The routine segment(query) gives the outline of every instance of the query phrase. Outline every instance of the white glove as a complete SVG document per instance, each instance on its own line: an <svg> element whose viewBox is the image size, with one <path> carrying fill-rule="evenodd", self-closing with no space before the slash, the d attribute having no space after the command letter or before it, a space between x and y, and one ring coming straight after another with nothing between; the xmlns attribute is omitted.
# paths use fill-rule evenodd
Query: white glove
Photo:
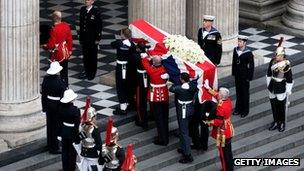
<svg viewBox="0 0 304 171"><path fill-rule="evenodd" d="M131 46L131 42L127 39L125 40L123 40L123 44L124 44L129 47Z"/></svg>
<svg viewBox="0 0 304 171"><path fill-rule="evenodd" d="M62 137L61 136L57 136L57 140L62 141Z"/></svg>
<svg viewBox="0 0 304 171"><path fill-rule="evenodd" d="M140 54L141 58L144 58L148 56L147 53L142 53Z"/></svg>
<svg viewBox="0 0 304 171"><path fill-rule="evenodd" d="M207 78L204 82L204 85L203 86L207 89L209 90L210 88L209 84L209 80Z"/></svg>
<svg viewBox="0 0 304 171"><path fill-rule="evenodd" d="M291 92L293 85L293 83L287 83L286 86L286 93L287 95L291 95L292 92Z"/></svg>
<svg viewBox="0 0 304 171"><path fill-rule="evenodd" d="M169 75L166 73L164 74L162 74L161 77L163 79L169 79Z"/></svg>

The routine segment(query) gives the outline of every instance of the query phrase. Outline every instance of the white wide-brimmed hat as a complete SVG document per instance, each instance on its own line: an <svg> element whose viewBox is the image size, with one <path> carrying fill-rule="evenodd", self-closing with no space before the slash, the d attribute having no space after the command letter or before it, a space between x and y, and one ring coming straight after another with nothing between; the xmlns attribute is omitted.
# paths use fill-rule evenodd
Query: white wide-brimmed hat
<svg viewBox="0 0 304 171"><path fill-rule="evenodd" d="M48 73L46 74L54 75L60 72L63 68L59 63L58 61L55 61L50 64L50 68L46 71Z"/></svg>
<svg viewBox="0 0 304 171"><path fill-rule="evenodd" d="M239 35L238 38L239 39L245 41L249 40L248 39L248 36L243 35Z"/></svg>
<svg viewBox="0 0 304 171"><path fill-rule="evenodd" d="M74 100L78 96L72 89L69 89L65 90L63 98L61 98L60 102L64 103L68 103Z"/></svg>

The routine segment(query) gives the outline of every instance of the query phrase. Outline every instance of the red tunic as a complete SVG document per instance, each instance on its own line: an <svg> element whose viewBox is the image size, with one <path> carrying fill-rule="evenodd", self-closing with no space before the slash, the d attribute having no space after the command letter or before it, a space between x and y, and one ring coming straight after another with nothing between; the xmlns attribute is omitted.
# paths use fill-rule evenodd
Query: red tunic
<svg viewBox="0 0 304 171"><path fill-rule="evenodd" d="M72 51L73 42L72 37L72 35L70 27L67 23L63 22L62 22L53 26L53 27L50 32L50 37L46 46L45 49L50 50L52 50L56 48L56 46L58 46L57 49L61 49L61 46L63 46L63 44L66 44L64 49L67 49L69 55L71 55ZM61 62L65 57L64 51L58 50L55 51L55 52L51 54L51 60L54 61L54 60L57 61Z"/></svg>
<svg viewBox="0 0 304 171"><path fill-rule="evenodd" d="M168 89L166 84L167 80L168 79L163 79L162 80L161 75L166 74L166 70L165 67L161 66L157 67L152 66L149 62L148 57L146 57L142 59L143 68L144 67L148 74L150 79L150 87L148 90L148 94L147 99L151 102L165 102L169 100L169 94Z"/></svg>
<svg viewBox="0 0 304 171"><path fill-rule="evenodd" d="M221 129L223 130L225 137L225 139L232 138L234 134L234 131L233 126L231 122L232 104L232 102L230 98L228 98L224 101L220 101L217 106L216 111L216 115L220 117L221 117L221 119L217 119L219 118L213 120L210 125L213 125L213 127L211 135L214 139L218 139Z"/></svg>

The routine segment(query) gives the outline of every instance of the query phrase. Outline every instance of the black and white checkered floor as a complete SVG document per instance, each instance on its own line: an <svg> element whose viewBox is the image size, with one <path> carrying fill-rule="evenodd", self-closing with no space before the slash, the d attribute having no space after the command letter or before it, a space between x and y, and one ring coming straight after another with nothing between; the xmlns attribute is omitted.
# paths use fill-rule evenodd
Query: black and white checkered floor
<svg viewBox="0 0 304 171"><path fill-rule="evenodd" d="M83 70L82 65L82 59L81 48L78 41L77 33L79 21L79 10L82 5L82 0L40 0L40 21L43 22L50 23L50 15L54 9L62 11L63 16L63 20L71 24L74 42L73 48L74 46L73 54L69 62L69 74L70 88L77 92L79 96L75 103L79 107L84 107L85 103L85 97L89 94L92 98L92 106L96 108L97 112L101 118L111 116L114 109L118 104L115 88L99 84L99 76L109 73L115 69L115 50L110 47L109 43L114 40L115 36L119 30L127 26L127 0L100 0L95 2L95 5L99 6L102 12L103 24L102 40L100 46L98 57L98 69L96 77L94 80L90 81L78 79L79 73ZM248 47L251 48L256 56L263 56L265 62L269 62L272 55L275 50L279 39L282 35L284 38L284 45L287 49L286 50L287 55L290 56L296 55L298 57L304 56L304 39L284 34L278 34L267 31L254 28L240 28L240 34L249 36ZM47 53L41 50L40 66L41 70L41 81L48 67Z"/></svg>

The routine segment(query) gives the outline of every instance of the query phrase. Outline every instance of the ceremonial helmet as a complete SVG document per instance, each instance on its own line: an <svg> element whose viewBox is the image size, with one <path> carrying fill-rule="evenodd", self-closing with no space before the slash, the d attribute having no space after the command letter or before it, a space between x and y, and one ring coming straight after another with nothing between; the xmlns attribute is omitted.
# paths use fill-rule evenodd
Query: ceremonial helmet
<svg viewBox="0 0 304 171"><path fill-rule="evenodd" d="M277 48L276 51L276 56L285 56L285 48L281 46Z"/></svg>
<svg viewBox="0 0 304 171"><path fill-rule="evenodd" d="M113 143L118 137L119 133L117 128L116 127L112 127L111 136L111 142Z"/></svg>
<svg viewBox="0 0 304 171"><path fill-rule="evenodd" d="M96 114L96 109L91 106L90 106L87 111L87 121L92 121L92 119L96 116L97 112Z"/></svg>
<svg viewBox="0 0 304 171"><path fill-rule="evenodd" d="M82 123L89 122L91 122L94 117L95 117L97 113L96 114L96 109L91 106L91 100L89 96L87 96L86 101L85 109L82 115L81 120Z"/></svg>

